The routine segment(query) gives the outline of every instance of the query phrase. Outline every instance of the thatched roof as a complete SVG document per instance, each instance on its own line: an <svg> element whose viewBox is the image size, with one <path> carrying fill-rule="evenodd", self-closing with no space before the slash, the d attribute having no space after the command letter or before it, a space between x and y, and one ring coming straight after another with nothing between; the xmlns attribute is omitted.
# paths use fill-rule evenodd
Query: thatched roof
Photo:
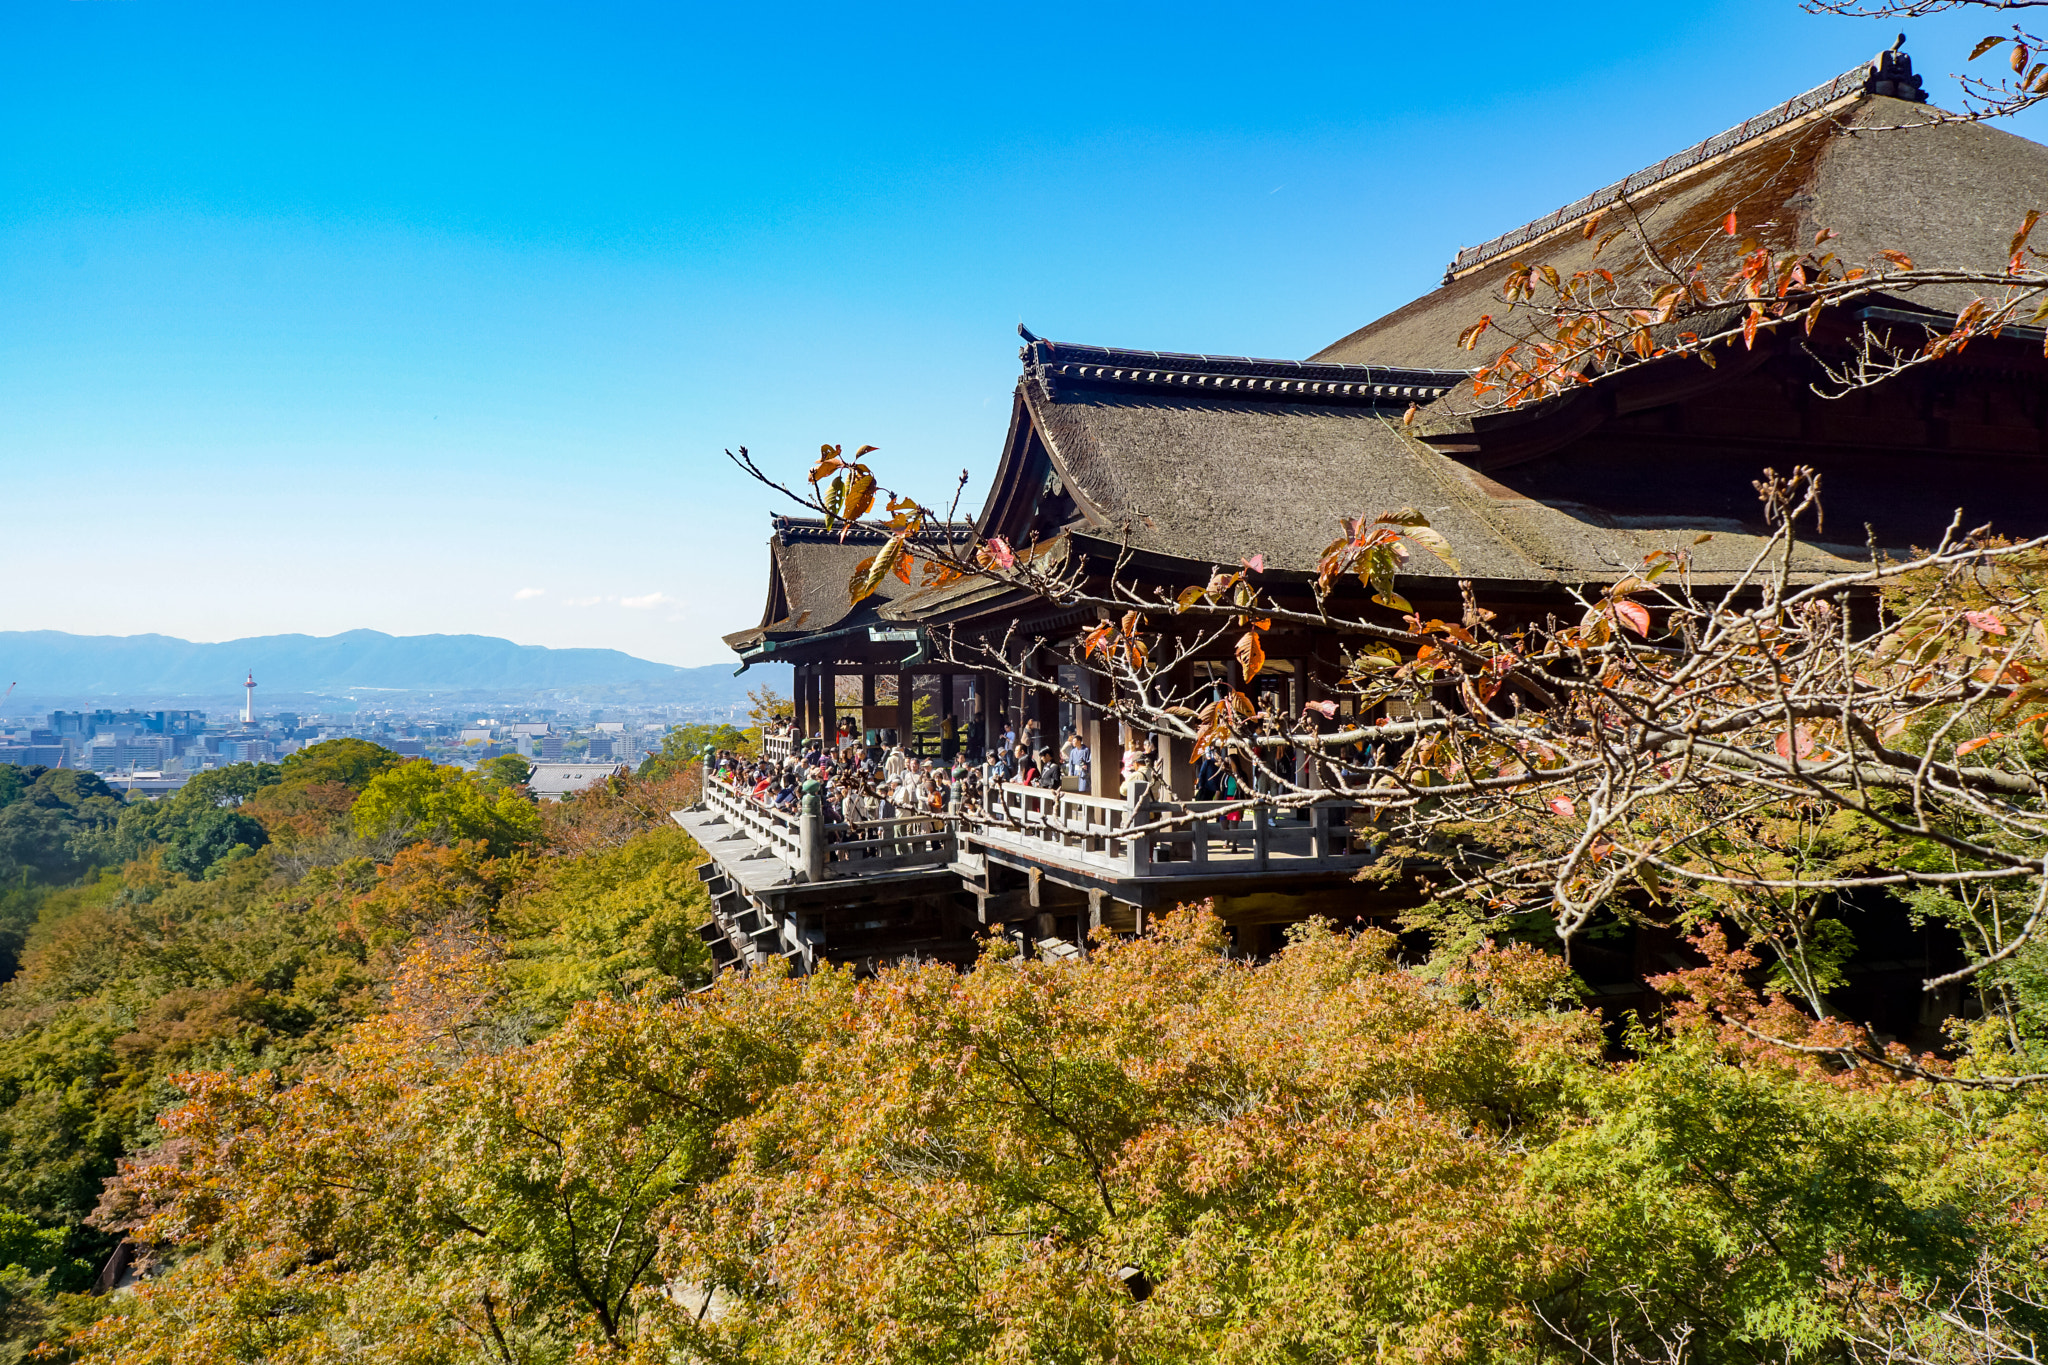
<svg viewBox="0 0 2048 1365"><path fill-rule="evenodd" d="M1918 262L2003 268L2010 236L2030 208L2048 208L2048 147L1981 124L1937 123L1923 104L1877 91L1900 89L1893 53L1545 217L1457 254L1442 286L1332 344L1313 360L1468 368L1485 357L1458 347L1458 334L1484 314L1501 312L1499 285L1512 263L1550 265L1564 275L1599 264L1623 276L1642 268L1641 254L1625 236L1595 254L1598 238L1633 214L1659 249L1685 257L1706 243L1708 269L1731 268L1744 238L1778 251L1810 246L1821 228L1841 234L1825 246L1850 263L1872 259L1880 249L1901 250ZM1958 307L1962 297L1936 298L1923 293L1912 298L1921 307ZM1738 218L1736 238L1715 231L1731 210ZM1582 230L1595 212L1604 215L1592 240Z"/></svg>
<svg viewBox="0 0 2048 1365"><path fill-rule="evenodd" d="M1209 386L1162 382L1146 391L1076 372L1069 358L1081 348L1034 340L1026 349L1020 402L1060 481L1081 506L1073 532L1088 541L1203 565L1263 552L1272 570L1312 572L1322 549L1340 533L1340 519L1413 507L1450 540L1467 577L1507 582L1597 581L1624 573L1656 549L1687 548L1703 533L1715 539L1693 551L1700 572L1721 575L1744 567L1761 542L1741 520L1721 515L1626 515L1573 499L1531 500L1433 450L1402 427L1406 395L1372 404L1341 388L1362 380L1309 379L1326 387L1250 399L1201 396L1226 369L1212 361ZM1843 567L1860 551L1853 545L1808 551L1809 567ZM1450 577L1452 570L1423 554L1406 571L1425 577ZM1755 508L1747 466L1729 482ZM1435 387L1452 376L1437 374L1424 385L1381 383L1381 389Z"/></svg>
<svg viewBox="0 0 2048 1365"><path fill-rule="evenodd" d="M1707 244L1709 269L1728 263L1747 237L1778 250L1807 245L1821 226L1841 233L1832 246L1851 262L1891 247L1924 262L2003 264L2008 239L2029 207L2048 207L2048 148L1983 126L1938 124L1881 132L1928 118L1909 65L1895 52L1550 215L1461 253L1443 285L1303 362L1130 350L1052 342L1027 334L1012 424L978 529L1067 554L1136 553L1146 574L1170 581L1262 552L1271 571L1311 573L1342 519L1413 507L1451 542L1467 578L1528 589L1611 581L1659 549L1685 549L1704 582L1743 572L1764 543L1753 484L1765 463L1811 463L1826 473L1829 541L1802 544L1795 565L1804 572L1839 570L1863 563L1865 530L1890 549L1932 540L1954 501L1999 500L1970 514L2048 526L2048 483L2012 476L2048 450L2042 422L2025 403L1986 400L1983 413L1912 412L1913 387L1890 384L1814 418L1790 349L1732 355L1715 371L1651 365L1613 385L1492 417L1469 413L1467 373L1481 357L1457 347L1458 332L1498 305L1498 285L1511 260L1551 265L1566 273L1594 265L1595 242L1582 229L1593 212L1638 216L1655 244ZM996 620L1025 606L1003 587L973 580L919 593L891 579L878 597L849 610L846 580L875 542L787 519L778 521L769 605L761 627L727 638L743 654L773 641L887 622ZM2038 337L2022 357L2013 342L1976 344L1942 371L1988 395L2038 391ZM1444 581L1453 571L1419 552L1403 572ZM1620 241L1598 263L1619 272L1635 257ZM1921 297L1906 304L1954 308L1961 300ZM1739 236L1716 231L1733 210Z"/></svg>
<svg viewBox="0 0 2048 1365"><path fill-rule="evenodd" d="M769 544L771 558L768 597L759 626L724 636L725 644L744 655L759 649L764 643L813 637L826 632L852 630L881 620L877 613L885 603L914 591L891 574L875 594L856 606L850 602L850 580L859 562L875 554L886 537L881 531L864 527L827 529L822 519L776 516Z"/></svg>

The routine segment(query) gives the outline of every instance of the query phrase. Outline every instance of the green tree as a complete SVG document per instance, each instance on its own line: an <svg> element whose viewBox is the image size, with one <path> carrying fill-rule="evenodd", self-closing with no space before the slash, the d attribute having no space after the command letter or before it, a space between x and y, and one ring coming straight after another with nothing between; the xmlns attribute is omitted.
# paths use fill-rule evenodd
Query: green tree
<svg viewBox="0 0 2048 1365"><path fill-rule="evenodd" d="M527 782L533 770L533 765L525 758L517 754L503 754L479 765L478 776L491 791L503 791L522 786Z"/></svg>
<svg viewBox="0 0 2048 1365"><path fill-rule="evenodd" d="M700 985L710 978L710 953L697 929L709 919L708 898L696 869L704 854L687 834L671 825L642 832L619 846L582 858L549 860L533 883L513 897L502 913L508 939L507 979L517 999L550 1023L560 1020L578 1000Z"/></svg>
<svg viewBox="0 0 2048 1365"><path fill-rule="evenodd" d="M43 769L25 786L20 785L20 769L12 769L14 797L0 808L0 886L25 884L27 878L54 885L74 879L94 864L111 860L109 840L123 812L121 798L97 774L78 769Z"/></svg>
<svg viewBox="0 0 2048 1365"><path fill-rule="evenodd" d="M234 809L218 807L198 813L171 838L164 851L163 864L166 869L195 878L207 877L225 860L248 857L270 841L264 826L253 818Z"/></svg>
<svg viewBox="0 0 2048 1365"><path fill-rule="evenodd" d="M750 734L726 723L694 723L673 727L664 734L660 749L644 760L637 772L638 777L656 781L662 780L701 762L705 754L722 749L750 752L758 742L758 729Z"/></svg>
<svg viewBox="0 0 2048 1365"><path fill-rule="evenodd" d="M33 784L48 769L40 765L30 767L8 764L0 764L0 809L11 804L26 794Z"/></svg>
<svg viewBox="0 0 2048 1365"><path fill-rule="evenodd" d="M374 777L400 765L404 760L396 753L372 742L352 737L341 737L320 741L287 756L280 767L280 778L286 784L339 783L360 791Z"/></svg>
<svg viewBox="0 0 2048 1365"><path fill-rule="evenodd" d="M23 1347L51 1325L51 1295L59 1293L77 1293L90 1287L94 1277L92 1264L69 1254L69 1234L63 1227L44 1227L26 1217L0 1208L0 1364L13 1365L25 1357Z"/></svg>
<svg viewBox="0 0 2048 1365"><path fill-rule="evenodd" d="M794 712L793 700L776 691L771 685L764 683L748 691L749 710L748 714L756 730L766 724L792 719Z"/></svg>
<svg viewBox="0 0 2048 1365"><path fill-rule="evenodd" d="M1746 1052L1692 1014L1615 1064L1560 960L1525 946L1478 950L1424 971L1399 963L1391 935L1305 928L1267 965L1225 959L1220 922L1196 911L1072 964L992 960L968 975L934 963L805 977L727 974L704 994L645 993L580 1003L541 1041L508 1046L501 1020L524 1010L516 966L483 943L415 956L393 986L393 1013L365 1025L318 1078L194 1076L190 1103L166 1118L183 1152L138 1187L162 1210L147 1236L181 1241L182 1261L76 1343L89 1361L202 1361L274 1354L520 1360L609 1351L640 1361L1342 1361L1668 1360L1671 1341L1703 1365L1842 1360L1879 1315L1926 1341L1945 1321L1929 1311L1977 1278L2024 1287L2039 1239L2038 1127L1929 1099L1927 1089ZM530 892L539 918L634 884L666 860L648 850Z"/></svg>
<svg viewBox="0 0 2048 1365"><path fill-rule="evenodd" d="M237 808L283 781L283 769L274 763L246 763L202 771L192 776L175 794L160 800L131 802L120 813L119 823L111 838L110 860L124 860L145 856L152 849L176 843L195 822L211 821L213 812Z"/></svg>
<svg viewBox="0 0 2048 1365"><path fill-rule="evenodd" d="M494 971L487 953L415 957L395 985L395 1012L358 1031L325 1076L280 1089L274 1076L198 1076L187 1082L193 1099L172 1117L184 1155L139 1177L165 1214L143 1234L196 1250L83 1337L84 1360L144 1365L265 1358L330 1359L338 1352L395 1360L567 1361L578 1347L627 1348L652 1304L666 1212L727 1167L719 1130L766 1091L795 1079L801 1047L845 1000L843 977L804 987L766 980L699 1001L584 1003L550 1036L520 1049L475 1050L452 1025L492 995Z"/></svg>
<svg viewBox="0 0 2048 1365"><path fill-rule="evenodd" d="M542 821L532 802L511 791L490 792L458 768L437 765L422 759L403 764L371 779L353 808L352 823L359 837L400 830L443 842L478 839L496 856L503 856L539 837Z"/></svg>

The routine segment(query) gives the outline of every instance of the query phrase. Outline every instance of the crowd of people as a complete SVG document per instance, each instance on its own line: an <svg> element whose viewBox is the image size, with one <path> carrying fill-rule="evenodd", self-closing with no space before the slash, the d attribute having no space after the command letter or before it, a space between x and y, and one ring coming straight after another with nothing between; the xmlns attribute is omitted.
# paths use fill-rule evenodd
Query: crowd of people
<svg viewBox="0 0 2048 1365"><path fill-rule="evenodd" d="M847 725L830 742L779 730L791 740L786 757L746 756L729 749L716 751L710 761L712 779L766 806L793 815L801 812L806 795L815 795L827 826L885 824L915 830L917 820L982 813L987 792L1000 783L1016 783L1051 790L1065 789L1086 791L1090 751L1079 735L1070 736L1057 753L1041 742L1033 724L1021 736L1006 730L1001 744L985 757L973 760L956 752L937 759L917 756L884 731L865 738ZM848 832L855 838L874 837L857 829Z"/></svg>
<svg viewBox="0 0 2048 1365"><path fill-rule="evenodd" d="M988 796L1000 783L1089 794L1094 756L1083 733L1071 732L1054 746L1035 719L1027 719L1021 729L1007 723L987 753L961 754L951 727L941 732L941 757L927 759L905 749L892 731L861 733L845 722L829 743L817 736L801 737L786 722L771 731L790 740L785 757L748 757L731 750L718 750L712 761L714 779L774 809L797 815L808 791L816 794L828 826L903 821L931 817L984 815ZM1153 736L1124 751L1112 796L1131 804L1184 800L1171 786ZM1235 801L1254 795L1262 787L1239 757L1211 747L1196 756L1189 796L1198 801Z"/></svg>
<svg viewBox="0 0 2048 1365"><path fill-rule="evenodd" d="M989 748L961 753L958 726L941 724L937 758L925 757L897 742L895 731L859 731L847 717L828 743L817 735L803 736L788 721L767 727L775 753L752 756L721 749L710 757L711 779L765 806L796 817L815 796L834 860L875 856L892 841L941 830L944 821L959 818L1003 824L1012 821L1016 803L990 798L1003 785L1091 794L1095 755L1079 730L1052 743L1034 718L1019 727L1007 722ZM1160 756L1157 736L1142 736L1121 747L1121 762L1110 766L1107 797L1127 803L1135 818L1141 804L1224 803L1209 818L1222 822L1226 850L1235 850L1255 819L1273 827L1285 819L1308 819L1306 812L1285 813L1256 804L1275 784L1244 757L1213 745L1198 751L1185 777L1191 790L1177 791ZM1156 861L1190 856L1186 849L1164 844L1152 852ZM1378 746L1359 745L1351 761L1370 764Z"/></svg>

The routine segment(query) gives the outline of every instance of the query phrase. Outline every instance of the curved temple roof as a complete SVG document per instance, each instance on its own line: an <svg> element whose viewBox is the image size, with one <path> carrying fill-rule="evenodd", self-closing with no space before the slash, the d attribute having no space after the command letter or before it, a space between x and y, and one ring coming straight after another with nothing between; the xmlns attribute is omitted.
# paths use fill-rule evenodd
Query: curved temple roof
<svg viewBox="0 0 2048 1365"><path fill-rule="evenodd" d="M1910 59L1896 48L1758 115L1538 219L1474 247L1461 249L1446 271L1447 281L1630 197L1649 190L1806 117L1847 107L1859 96L1870 93L1920 103L1926 99L1919 77L1913 74Z"/></svg>
<svg viewBox="0 0 2048 1365"><path fill-rule="evenodd" d="M1887 384L1864 401L1815 404L1793 349L1733 354L1714 372L1646 367L1637 385L1603 386L1506 415L1460 414L1473 355L1457 335L1499 300L1488 265L1512 260L1589 270L1599 247L1578 225L1622 201L1655 246L1683 242L1713 271L1740 249L1720 226L1734 210L1744 235L1776 250L1805 249L1818 227L1835 229L1839 256L1856 262L1893 247L1924 261L2004 265L2009 237L2030 207L2048 208L2048 147L1984 126L1931 120L1909 61L1896 50L1459 256L1442 285L1303 361L1116 348L1025 337L1013 421L978 529L1077 555L1132 550L1169 578L1262 552L1271 571L1310 572L1342 519L1413 506L1449 539L1467 576L1547 593L1625 573L1651 551L1680 546L1705 582L1740 574L1761 545L1752 483L1765 463L1810 463L1827 472L1829 531L1855 543L1802 545L1801 567L1838 570L1865 559L1864 528L1880 544L1926 543L1956 502L1999 502L1972 511L2027 523L2048 515L2048 439L2048 386L2037 340L1974 343L1968 356L1943 361L1933 390ZM863 624L1007 611L1004 593L976 582L920 591L890 578L876 598L850 608L845 583L873 541L778 518L770 601L761 626L727 639L750 658L784 640L859 630ZM1443 580L1451 570L1420 555L1403 572ZM1922 294L1899 301L1928 310L1958 302ZM1598 264L1631 271L1618 249Z"/></svg>

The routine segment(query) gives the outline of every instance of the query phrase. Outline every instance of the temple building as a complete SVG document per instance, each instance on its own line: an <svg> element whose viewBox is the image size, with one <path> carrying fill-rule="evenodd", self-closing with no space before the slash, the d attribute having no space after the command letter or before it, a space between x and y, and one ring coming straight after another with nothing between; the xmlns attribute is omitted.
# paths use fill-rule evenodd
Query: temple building
<svg viewBox="0 0 2048 1365"><path fill-rule="evenodd" d="M1025 334L1011 417L974 530L1100 576L1123 556L1126 575L1171 593L1262 554L1265 588L1309 605L1317 560L1345 518L1412 506L1457 549L1459 571L1421 556L1402 567L1402 590L1424 617L1458 618L1461 577L1503 617L1570 610L1572 589L1609 585L1657 549L1687 545L1696 583L1726 583L1745 570L1768 537L1753 484L1765 470L1810 466L1823 475L1824 530L1795 546L1801 571L1843 570L1938 538L1953 512L2025 536L2048 530L2048 365L2039 328L2017 326L1873 387L1830 398L1822 357L1843 353L1865 323L1896 327L1913 342L1949 324L1968 295L1884 297L1721 353L1718 366L1678 357L1508 412L1475 401L1461 331L1493 311L1510 264L1591 269L1597 242L1587 223L1620 206L1656 245L1704 246L1709 276L1731 272L1743 238L1776 251L1804 249L1826 228L1845 262L1896 249L1921 262L2002 269L2011 235L2031 208L2048 208L2048 147L1980 124L1932 122L1909 61L1895 51L1533 222L1456 253L1440 286L1303 360L1263 360L1073 344ZM1371 850L1355 844L1339 802L1268 828L1196 822L1168 832L1120 837L1138 818L1115 793L1125 733L967 663L942 663L934 640L1043 641L1033 664L1082 688L1067 647L1094 621L980 579L920 590L889 579L876 596L850 606L847 580L879 536L775 517L767 599L759 625L726 637L744 664L769 659L795 664L799 732L828 735L844 722L936 744L938 726L969 754L1006 728L1086 729L1094 765L1087 793L1002 790L1000 819L949 822L856 859L808 863L796 820L719 793L678 818L709 851L720 959L740 963L779 953L799 966L920 951L965 960L977 933L1008 924L1046 951L1078 950L1097 927L1135 932L1156 909L1211 896L1245 952L1270 951L1284 925L1316 913L1351 920L1398 913L1414 894L1355 881ZM1257 686L1298 716L1306 703L1336 696L1342 666L1336 639L1276 629ZM1596 989L1627 996L1666 964L1644 940L1580 967ZM1189 793L1187 746L1169 741L1162 757L1169 791ZM1221 651L1188 671L1235 679L1235 662ZM923 697L933 725L918 736L912 713ZM1365 591L1353 582L1342 605L1363 612ZM1732 214L1741 238L1717 231Z"/></svg>

